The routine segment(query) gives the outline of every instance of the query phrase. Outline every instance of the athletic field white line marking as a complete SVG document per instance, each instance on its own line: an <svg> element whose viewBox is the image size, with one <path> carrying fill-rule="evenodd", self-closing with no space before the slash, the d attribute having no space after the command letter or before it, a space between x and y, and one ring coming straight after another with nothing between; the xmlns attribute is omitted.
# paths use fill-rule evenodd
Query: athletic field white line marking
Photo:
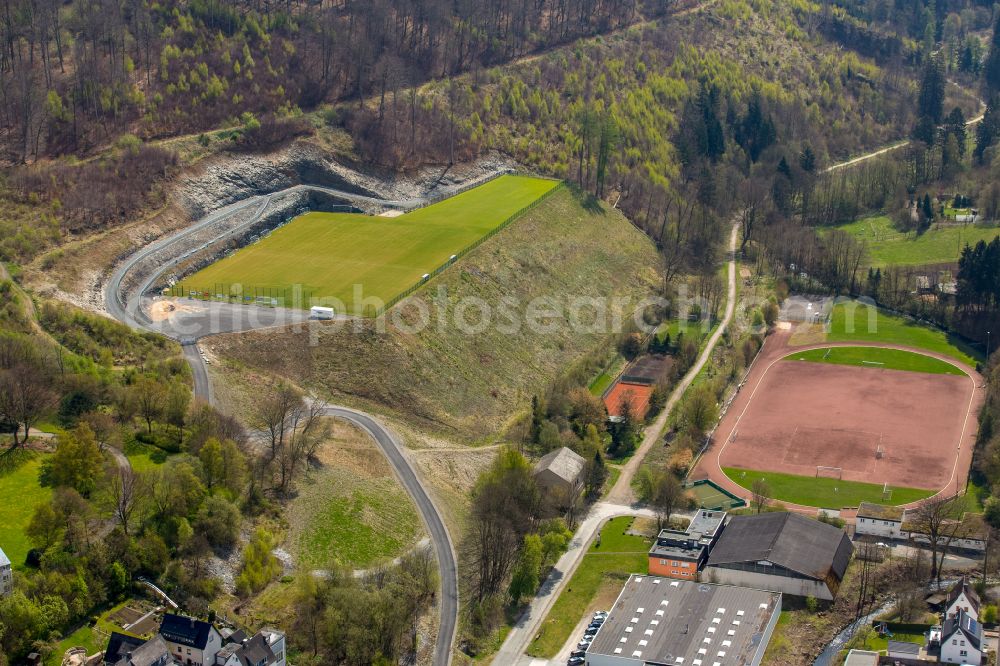
<svg viewBox="0 0 1000 666"><path fill-rule="evenodd" d="M730 437L736 429L746 412L749 408L761 383L773 365L796 354L817 349L824 349L834 347L865 347L879 349L889 349L909 352L934 358L945 362L959 370L969 379L973 386L960 435L955 457L949 479L945 486L926 499L935 499L947 490L955 479L958 465L960 461L962 444L965 438L968 427L968 421L973 409L976 389L979 388L974 379L958 362L941 355L927 351L898 345L852 342L850 343L837 343L808 346L781 356L770 362L756 382L744 407L730 432ZM714 456L717 469L721 475L720 480L724 478L731 481L743 491L747 490L731 479L723 470L721 464L721 457L730 442L727 437L722 446ZM789 504L807 509L816 508L803 505Z"/></svg>

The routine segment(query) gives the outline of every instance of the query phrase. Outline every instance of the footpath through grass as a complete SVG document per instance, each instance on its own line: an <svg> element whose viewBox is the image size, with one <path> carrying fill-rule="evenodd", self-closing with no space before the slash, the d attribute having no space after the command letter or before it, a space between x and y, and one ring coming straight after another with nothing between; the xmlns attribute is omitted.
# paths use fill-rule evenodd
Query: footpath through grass
<svg viewBox="0 0 1000 666"><path fill-rule="evenodd" d="M869 305L853 302L841 302L833 308L830 330L825 340L832 342L842 342L859 341L910 346L948 355L974 368L980 354L955 335L897 316L888 314ZM873 318L871 309L876 309Z"/></svg>
<svg viewBox="0 0 1000 666"><path fill-rule="evenodd" d="M900 232L894 228L890 219L884 215L859 220L836 228L850 233L860 240L867 242L871 265L876 266L893 265L922 265L957 261L964 245L973 245L980 240L988 241L1000 234L1000 228L974 226L970 224L933 228L919 235L915 232Z"/></svg>
<svg viewBox="0 0 1000 666"><path fill-rule="evenodd" d="M527 654L541 658L553 658L570 637L572 631L586 614L596 610L601 603L605 606L601 609L608 610L628 576L633 573L645 573L648 569L648 551L652 541L647 538L625 534L634 521L633 517L612 518L601 530L599 540L595 539L579 566L543 622L538 636L528 647Z"/></svg>
<svg viewBox="0 0 1000 666"><path fill-rule="evenodd" d="M52 495L52 489L39 485L39 472L46 455L33 452L17 451L6 454L6 459L0 461L0 523L0 546L16 568L23 566L27 554L31 547L25 532L36 506L49 501Z"/></svg>
<svg viewBox="0 0 1000 666"><path fill-rule="evenodd" d="M355 313L373 298L385 302L403 292L499 225L558 185L557 181L522 176L506 175L438 203L395 217L378 217L359 214L312 212L304 214L266 237L182 281L184 293L194 290L206 293L228 295L236 290L231 285L241 285L243 298L282 292L300 284L305 298L327 299L326 303L341 312ZM355 285L360 286L362 299L356 299Z"/></svg>
<svg viewBox="0 0 1000 666"><path fill-rule="evenodd" d="M952 365L939 359L907 351L869 347L831 347L824 349L815 349L794 353L784 358L790 360L856 366L867 368L898 370L933 374L966 375L963 371Z"/></svg>
<svg viewBox="0 0 1000 666"><path fill-rule="evenodd" d="M918 501L933 495L937 491L889 486L891 497L886 499L883 494L883 484L878 484L822 477L796 475L784 473L724 467L723 471L730 479L749 491L756 479L763 479L770 488L770 497L774 500L808 506L838 510L843 507L856 506L863 502L871 502L896 506Z"/></svg>

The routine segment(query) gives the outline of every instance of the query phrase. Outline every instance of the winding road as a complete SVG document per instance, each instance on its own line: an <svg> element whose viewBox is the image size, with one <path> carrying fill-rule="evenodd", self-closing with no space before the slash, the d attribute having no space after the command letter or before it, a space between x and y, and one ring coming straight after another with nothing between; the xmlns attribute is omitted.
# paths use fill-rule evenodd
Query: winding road
<svg viewBox="0 0 1000 666"><path fill-rule="evenodd" d="M629 460L605 501L595 504L578 529L567 552L560 558L533 601L512 628L493 661L496 665L529 664L537 661L525 656L525 651L537 633L544 618L575 571L602 524L611 517L623 515L649 515L649 510L636 506L631 484L645 456L660 439L672 410L710 359L712 353L734 316L736 301L736 250L740 224L736 220L731 229L729 244L727 301L723 318L706 343L696 362L675 387L660 415L646 430L643 440L635 455ZM139 288L123 295L122 286L125 278L139 263L226 218L258 206L248 221L210 241L202 249L259 220L274 198L293 192L315 191L356 203L408 210L425 205L429 200L390 201L320 186L297 185L278 192L249 198L221 208L175 234L149 245L126 259L115 268L104 289L106 309L113 317L133 328L160 332L142 309L142 296L162 274L183 258L178 257L159 266L143 278ZM413 499L428 529L438 560L441 589L439 629L433 662L439 666L450 664L458 617L458 592L457 569L453 543L441 516L404 452L404 447L395 435L370 415L346 407L330 406L325 409L326 415L347 420L368 433L380 447L404 487ZM182 339L183 352L192 369L196 396L211 403L213 398L211 382L197 340L220 331L215 330ZM825 168L826 173L858 164L906 145L901 142ZM967 122L971 125L980 120L981 116Z"/></svg>
<svg viewBox="0 0 1000 666"><path fill-rule="evenodd" d="M434 654L434 665L448 666L451 662L458 617L458 574L453 543L440 513L404 452L404 447L395 435L371 415L345 407L328 405L323 412L327 416L343 419L357 426L372 437L385 455L400 482L413 500L426 526L435 550L439 571L440 587L439 610L440 619ZM231 216L257 206L255 214L238 228L242 228L259 220L273 198L295 192L316 191L354 202L408 210L427 204L430 199L420 198L407 201L389 201L319 186L297 185L279 192L250 198L227 206L206 216L192 225L133 254L118 265L105 286L104 292L106 309L116 319L135 329L170 334L156 327L142 308L143 295L163 273L183 257L178 257L160 265L143 277L140 287L127 294L122 291L124 279L137 265L158 252L180 243L196 233ZM210 331L181 338L183 354L192 369L195 396L211 404L213 400L212 388L205 361L197 343L199 339L220 331ZM235 231L230 229L208 243L212 245Z"/></svg>

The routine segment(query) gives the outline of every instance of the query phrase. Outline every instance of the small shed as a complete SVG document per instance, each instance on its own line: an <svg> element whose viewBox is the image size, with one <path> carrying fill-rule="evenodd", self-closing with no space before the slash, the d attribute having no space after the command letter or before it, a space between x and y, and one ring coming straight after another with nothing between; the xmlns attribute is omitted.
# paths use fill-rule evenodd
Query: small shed
<svg viewBox="0 0 1000 666"><path fill-rule="evenodd" d="M550 494L564 494L568 496L579 491L582 487L585 459L567 447L562 447L548 453L539 460L534 469L534 478L543 491Z"/></svg>
<svg viewBox="0 0 1000 666"><path fill-rule="evenodd" d="M888 656L891 658L918 659L921 646L913 643L891 640L887 640L887 646Z"/></svg>

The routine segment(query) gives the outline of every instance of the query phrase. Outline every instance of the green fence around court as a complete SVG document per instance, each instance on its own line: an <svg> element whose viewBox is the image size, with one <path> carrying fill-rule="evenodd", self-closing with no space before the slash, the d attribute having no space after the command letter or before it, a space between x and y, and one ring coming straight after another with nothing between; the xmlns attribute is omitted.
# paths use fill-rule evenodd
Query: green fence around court
<svg viewBox="0 0 1000 666"><path fill-rule="evenodd" d="M719 511L740 508L747 505L745 500L726 490L709 479L703 479L683 484L685 488L692 492L699 504L700 508Z"/></svg>
<svg viewBox="0 0 1000 666"><path fill-rule="evenodd" d="M236 283L220 283L195 286L181 281L165 289L164 293L170 296L274 307L293 307L305 309L311 306L314 297L313 290L296 285L285 286L252 285ZM361 316L372 318L380 317L401 301L411 295L464 256L507 227L518 218L538 205L551 195L565 187L565 181L559 181L556 185L529 204L512 214L498 225L451 257L444 263L410 287L389 299L382 307L367 306Z"/></svg>
<svg viewBox="0 0 1000 666"><path fill-rule="evenodd" d="M454 255L447 261L412 286L393 297L377 310L370 309L365 312L364 316L381 316L401 301L414 293L461 258L504 229L524 214L528 212L548 198L549 196L565 187L565 181L560 181L556 186L546 192L529 204L512 214L497 226L475 241Z"/></svg>
<svg viewBox="0 0 1000 666"><path fill-rule="evenodd" d="M302 309L308 308L314 295L311 289L298 286L276 287L278 286L250 285L239 283L214 283L210 289L205 285L193 286L187 283L179 282L166 289L164 293L172 297L185 297L200 300L208 300L271 307L296 307Z"/></svg>

